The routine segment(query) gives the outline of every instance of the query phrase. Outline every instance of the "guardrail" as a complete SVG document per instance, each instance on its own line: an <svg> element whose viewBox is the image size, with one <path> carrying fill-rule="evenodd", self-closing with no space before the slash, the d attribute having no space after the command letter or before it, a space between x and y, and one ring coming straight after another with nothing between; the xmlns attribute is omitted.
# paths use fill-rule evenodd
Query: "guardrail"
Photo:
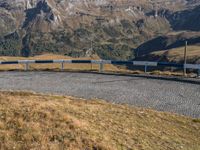
<svg viewBox="0 0 200 150"><path fill-rule="evenodd" d="M64 70L64 64L66 63L79 64L77 63L88 64L99 64L99 72L103 72L104 64L125 65L143 66L144 66L144 70L146 74L148 67L152 66L155 67L171 67L180 68L185 69L183 68L189 69L193 69L198 70L198 75L200 78L200 64L182 64L163 62L159 62L141 61L122 61L104 60L18 60L16 61L0 61L0 64L4 65L7 64L25 64L25 70L29 70L29 64L39 64L60 63L61 65L61 70Z"/></svg>

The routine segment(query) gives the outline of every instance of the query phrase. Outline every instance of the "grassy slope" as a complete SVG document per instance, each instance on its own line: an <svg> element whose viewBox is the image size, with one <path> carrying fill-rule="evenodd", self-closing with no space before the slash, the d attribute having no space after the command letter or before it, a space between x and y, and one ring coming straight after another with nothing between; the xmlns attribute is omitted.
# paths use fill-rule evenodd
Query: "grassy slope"
<svg viewBox="0 0 200 150"><path fill-rule="evenodd" d="M50 149L74 149L129 149L140 150L144 149L153 150L180 150L196 150L200 149L200 120L189 118L168 113L159 112L151 110L121 105L117 105L98 100L94 100L84 101L86 100L71 97L61 96L53 96L36 94L24 92L0 92L0 149Z"/></svg>
<svg viewBox="0 0 200 150"><path fill-rule="evenodd" d="M159 56L160 56L161 59L163 57L161 56L166 56L170 62L171 61L178 62L183 61L184 55L184 47L180 47L178 48L172 49L166 52L167 51L160 51L151 53L150 55ZM196 45L198 46L188 46L187 56L188 56L187 58L190 63L200 63L200 46Z"/></svg>

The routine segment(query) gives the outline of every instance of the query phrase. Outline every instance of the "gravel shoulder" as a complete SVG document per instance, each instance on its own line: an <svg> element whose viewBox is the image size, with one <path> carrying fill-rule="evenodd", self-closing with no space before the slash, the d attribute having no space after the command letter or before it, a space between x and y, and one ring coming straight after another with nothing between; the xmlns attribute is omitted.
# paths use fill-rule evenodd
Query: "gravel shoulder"
<svg viewBox="0 0 200 150"><path fill-rule="evenodd" d="M104 74L84 73L61 72L0 72L0 90L20 90L33 91L41 93L59 94L80 97L87 99L103 99L113 103L121 103L128 104L141 107L152 108L161 111L165 111L177 113L183 115L200 118L200 87L199 80L191 80L183 79L182 81L174 78L171 79L159 77L131 76L119 75L108 75Z"/></svg>

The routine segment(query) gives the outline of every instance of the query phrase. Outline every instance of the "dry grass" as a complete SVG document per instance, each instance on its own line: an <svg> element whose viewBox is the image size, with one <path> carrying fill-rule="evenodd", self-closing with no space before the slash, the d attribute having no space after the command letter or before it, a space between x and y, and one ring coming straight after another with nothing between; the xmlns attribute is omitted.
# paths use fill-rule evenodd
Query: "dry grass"
<svg viewBox="0 0 200 150"><path fill-rule="evenodd" d="M82 99L64 96L43 95L25 92L0 92L0 149L50 149L54 150L59 149L67 149L72 150L81 149L104 150L108 149L147 150L200 150L200 119L193 119L173 114L122 105L117 105L98 100L92 100L86 101Z"/></svg>

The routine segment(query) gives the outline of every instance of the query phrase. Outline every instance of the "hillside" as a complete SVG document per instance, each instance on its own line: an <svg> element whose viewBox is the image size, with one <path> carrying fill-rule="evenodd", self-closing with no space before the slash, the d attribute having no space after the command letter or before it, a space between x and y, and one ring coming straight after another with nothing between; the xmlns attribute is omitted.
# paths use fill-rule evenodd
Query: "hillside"
<svg viewBox="0 0 200 150"><path fill-rule="evenodd" d="M153 39L142 44L138 47L135 50L136 55L138 60L161 61L179 62L183 62L184 57L185 41L189 42L188 43L187 50L187 58L188 63L200 63L200 32L180 32L178 33L170 33L164 36L160 36Z"/></svg>
<svg viewBox="0 0 200 150"><path fill-rule="evenodd" d="M156 51L151 52L137 58L139 60L159 61L174 62L183 63L184 57L184 51L185 47L177 47L179 48L174 48L166 50L167 49ZM188 46L187 49L187 63L193 63L200 64L200 45L194 45L192 46Z"/></svg>
<svg viewBox="0 0 200 150"><path fill-rule="evenodd" d="M38 55L44 53L50 53L63 54L75 57L81 57L95 53L104 59L119 59L123 60L134 59L136 55L135 49L148 42L172 32L177 33L185 31L190 32L196 32L195 37L199 37L200 25L197 20L200 18L200 2L197 0L144 0L114 0L96 0L92 1L64 0L0 0L0 55L19 56L29 56ZM180 40L175 38L174 41Z"/></svg>
<svg viewBox="0 0 200 150"><path fill-rule="evenodd" d="M63 149L76 150L80 149L97 150L122 149L126 150L131 149L139 150L143 149L154 150L167 150L171 149L176 150L196 150L200 148L200 123L199 119L194 119L162 112L140 108L111 104L101 100L87 100L71 97L64 96L46 95L23 92L0 92L0 149L14 149L18 150L23 149Z"/></svg>

